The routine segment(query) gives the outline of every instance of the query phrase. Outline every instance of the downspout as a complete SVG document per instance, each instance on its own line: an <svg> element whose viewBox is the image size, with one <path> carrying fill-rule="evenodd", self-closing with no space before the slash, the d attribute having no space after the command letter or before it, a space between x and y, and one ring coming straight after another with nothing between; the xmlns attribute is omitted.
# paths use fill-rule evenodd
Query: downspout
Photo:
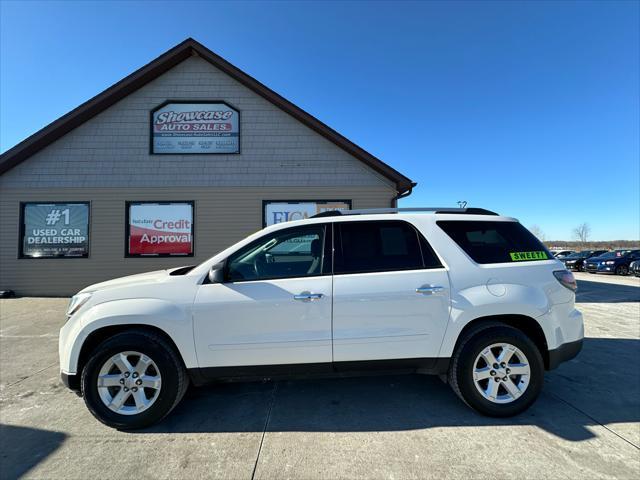
<svg viewBox="0 0 640 480"><path fill-rule="evenodd" d="M391 199L391 208L397 208L397 203L399 199L407 197L411 194L413 189L417 184L416 182L412 182L409 187L408 189L401 193L399 193Z"/></svg>

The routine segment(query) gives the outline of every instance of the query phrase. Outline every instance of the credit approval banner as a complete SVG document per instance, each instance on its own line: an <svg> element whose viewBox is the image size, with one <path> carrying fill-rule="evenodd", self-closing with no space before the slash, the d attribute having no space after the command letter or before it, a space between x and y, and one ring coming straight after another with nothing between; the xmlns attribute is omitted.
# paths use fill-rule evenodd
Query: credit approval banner
<svg viewBox="0 0 640 480"><path fill-rule="evenodd" d="M159 154L184 154L239 153L239 112L225 103L185 103L178 102L166 104L152 112L152 153Z"/></svg>
<svg viewBox="0 0 640 480"><path fill-rule="evenodd" d="M160 255L181 256L193 254L193 204L186 202L176 202L172 203L129 203L129 213L128 236L128 255L140 256L153 255Z"/></svg>
<svg viewBox="0 0 640 480"><path fill-rule="evenodd" d="M264 226L267 226L283 222L305 219L322 212L333 210L345 210L351 208L351 201L302 201L298 202L290 201L288 202L264 201Z"/></svg>

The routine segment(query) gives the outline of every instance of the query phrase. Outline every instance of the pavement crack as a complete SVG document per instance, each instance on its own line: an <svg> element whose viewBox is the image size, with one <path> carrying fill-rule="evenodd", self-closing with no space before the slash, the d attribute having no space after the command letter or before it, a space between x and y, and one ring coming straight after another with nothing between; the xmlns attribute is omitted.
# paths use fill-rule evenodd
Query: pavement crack
<svg viewBox="0 0 640 480"><path fill-rule="evenodd" d="M45 367L40 370L39 370L12 383L6 385L5 388L9 388L22 382L46 370L57 365L57 362L56 362Z"/></svg>
<svg viewBox="0 0 640 480"><path fill-rule="evenodd" d="M275 401L275 399L277 388L277 382L274 382L274 386L271 393L270 403L266 418L259 447L251 476L251 480L254 480L255 475L261 452L261 451L266 433Z"/></svg>
<svg viewBox="0 0 640 480"><path fill-rule="evenodd" d="M587 417L608 431L632 446L639 450L640 450L640 446L637 445L623 436L619 434L601 422L591 415L574 405L570 402L562 398L556 394L549 392L549 395L558 400L564 403Z"/></svg>

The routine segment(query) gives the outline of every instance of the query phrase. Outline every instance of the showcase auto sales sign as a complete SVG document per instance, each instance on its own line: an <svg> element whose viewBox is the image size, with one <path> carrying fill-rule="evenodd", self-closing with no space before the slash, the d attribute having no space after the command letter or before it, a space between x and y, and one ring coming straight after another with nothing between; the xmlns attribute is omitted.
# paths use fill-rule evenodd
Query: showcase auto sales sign
<svg viewBox="0 0 640 480"><path fill-rule="evenodd" d="M219 153L239 153L239 112L224 103L169 103L152 112L152 145L153 153L160 154L196 154Z"/></svg>
<svg viewBox="0 0 640 480"><path fill-rule="evenodd" d="M170 204L131 204L129 212L129 255L188 255L193 253L192 233L193 229L193 208L191 204L185 203L172 203Z"/></svg>

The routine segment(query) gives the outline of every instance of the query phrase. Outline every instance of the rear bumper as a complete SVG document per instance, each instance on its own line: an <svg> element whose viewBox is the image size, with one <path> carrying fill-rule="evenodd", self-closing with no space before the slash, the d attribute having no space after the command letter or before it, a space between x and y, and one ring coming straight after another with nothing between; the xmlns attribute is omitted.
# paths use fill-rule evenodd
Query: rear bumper
<svg viewBox="0 0 640 480"><path fill-rule="evenodd" d="M557 348L549 351L549 364L548 369L551 370L557 368L559 364L570 360L576 357L581 350L583 345L583 338L575 341L562 344Z"/></svg>

